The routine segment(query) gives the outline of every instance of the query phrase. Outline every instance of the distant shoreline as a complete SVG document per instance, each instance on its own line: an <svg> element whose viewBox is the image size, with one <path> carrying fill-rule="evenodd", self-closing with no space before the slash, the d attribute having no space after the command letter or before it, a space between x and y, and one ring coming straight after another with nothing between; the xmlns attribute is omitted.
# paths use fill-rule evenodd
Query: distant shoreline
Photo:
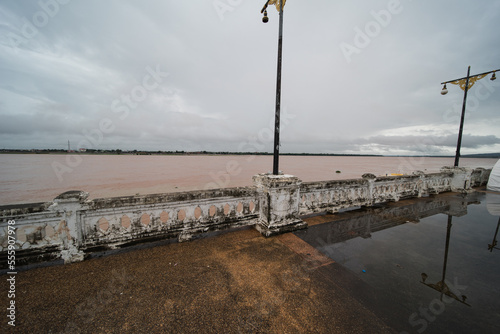
<svg viewBox="0 0 500 334"><path fill-rule="evenodd" d="M5 149L0 150L0 154L52 154L56 155L69 154L94 155L206 155L250 155L273 156L273 153L265 152L215 152L203 151L197 152L175 151L143 151L135 150L131 151L111 150L96 150L78 151L56 150L49 149L45 150L10 150ZM378 157L383 157L383 155L355 154L344 154L322 153L280 153L280 156L358 156L365 157L369 156Z"/></svg>
<svg viewBox="0 0 500 334"><path fill-rule="evenodd" d="M70 151L58 149L34 149L30 150L10 149L1 149L0 154L51 154L56 155L71 154L94 155L208 155L212 156L223 155L257 155L272 156L274 153L264 152L219 152L199 151L195 152L177 151L153 151L137 150L125 151L117 149L118 150L97 150L75 151ZM446 158L452 158L455 156L449 155L445 156L439 155L387 155L365 154L346 154L324 153L280 153L280 156L336 156L369 157L423 157ZM486 153L484 154L477 154L461 155L462 158L493 158L500 159L500 153Z"/></svg>

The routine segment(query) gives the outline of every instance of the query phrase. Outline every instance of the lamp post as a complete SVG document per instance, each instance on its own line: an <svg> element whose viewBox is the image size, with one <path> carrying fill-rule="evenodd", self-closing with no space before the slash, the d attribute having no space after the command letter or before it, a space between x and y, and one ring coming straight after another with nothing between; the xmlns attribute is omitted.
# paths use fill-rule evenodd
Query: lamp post
<svg viewBox="0 0 500 334"><path fill-rule="evenodd" d="M286 0L268 0L265 4L261 11L264 16L262 20L265 23L267 23L269 19L267 15L267 8L269 4L275 4L277 9L279 12L279 28L278 49L277 72L276 99L275 116L274 142L273 165L273 174L278 176L279 172L279 157L280 135L280 114L281 92L282 46L283 20L283 8L285 4Z"/></svg>
<svg viewBox="0 0 500 334"><path fill-rule="evenodd" d="M464 95L459 132L456 152L454 164L455 167L458 167L462 137L463 130L463 126L465 114L466 103L468 90L475 84L475 82L485 77L488 73L493 73L493 74L490 80L496 80L496 71L500 71L500 69L479 74L474 75L470 76L470 66L468 66L467 76L463 78L457 79L452 80L440 83L444 85L441 94L446 95L448 91L446 84L450 83L452 84L459 85L462 90L464 90Z"/></svg>

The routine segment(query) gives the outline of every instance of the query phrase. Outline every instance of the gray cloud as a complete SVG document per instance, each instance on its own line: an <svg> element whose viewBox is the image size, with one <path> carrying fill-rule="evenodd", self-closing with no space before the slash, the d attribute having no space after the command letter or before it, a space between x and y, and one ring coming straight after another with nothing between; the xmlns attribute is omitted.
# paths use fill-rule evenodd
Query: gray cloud
<svg viewBox="0 0 500 334"><path fill-rule="evenodd" d="M0 137L3 148L64 148L69 140L76 145L86 139L86 134L98 130L103 119L111 121L114 129L104 134L97 148L200 150L233 151L244 147L248 150L272 151L272 143L266 136L274 115L278 16L275 10L269 11L270 23L262 25L260 11L262 4L244 0L227 2L229 10L217 11L214 1L82 1L35 0L1 2L0 7ZM290 0L285 7L282 104L293 117L282 128L282 152L309 152L407 154L450 154L454 153L463 92L456 86L449 86L449 95L440 96L440 82L464 76L469 64L473 74L500 68L500 47L497 42L496 24L500 17L500 1L401 1L396 14L389 11L389 1L381 0L359 3L318 0L313 4ZM500 123L500 84L484 78L470 90L462 153L491 152L500 150L497 134ZM141 93L148 67L170 73L142 98ZM117 112L114 103L134 94L127 113ZM348 61L340 46L348 44L357 48ZM364 45L356 44L364 38Z"/></svg>

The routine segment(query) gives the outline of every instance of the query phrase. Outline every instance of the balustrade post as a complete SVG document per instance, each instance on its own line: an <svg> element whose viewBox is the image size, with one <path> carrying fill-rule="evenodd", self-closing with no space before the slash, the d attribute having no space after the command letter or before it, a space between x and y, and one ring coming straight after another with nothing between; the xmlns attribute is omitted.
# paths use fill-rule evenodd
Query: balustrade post
<svg viewBox="0 0 500 334"><path fill-rule="evenodd" d="M293 231L306 228L308 224L302 220L299 215L300 193L300 184L303 182L297 177L289 175L258 174L253 177L253 182L257 189L259 204L259 217L255 228L262 234L267 237L274 235Z"/></svg>
<svg viewBox="0 0 500 334"><path fill-rule="evenodd" d="M453 176L450 184L452 192L457 192L466 193L473 192L472 185L471 179L472 181L472 175L473 169L465 167L444 167L440 169L443 172L452 172Z"/></svg>
<svg viewBox="0 0 500 334"><path fill-rule="evenodd" d="M84 257L84 253L79 249L83 241L81 222L78 215L79 211L84 208L85 204L84 204L89 195L87 192L81 191L68 191L56 197L53 202L55 202L49 208L49 210L54 211L61 215L61 220L57 229L56 233L58 233L63 245L61 252L61 258L67 263L83 261Z"/></svg>
<svg viewBox="0 0 500 334"><path fill-rule="evenodd" d="M374 193L374 184L377 176L371 173L366 173L362 175L362 179L368 182L368 197L365 206L372 206L376 201L376 199Z"/></svg>

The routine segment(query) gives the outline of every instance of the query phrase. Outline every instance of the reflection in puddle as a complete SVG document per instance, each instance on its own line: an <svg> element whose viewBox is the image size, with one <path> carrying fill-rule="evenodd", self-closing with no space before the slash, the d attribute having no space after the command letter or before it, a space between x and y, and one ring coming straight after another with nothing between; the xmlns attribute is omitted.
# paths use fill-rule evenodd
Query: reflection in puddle
<svg viewBox="0 0 500 334"><path fill-rule="evenodd" d="M448 221L446 239L446 243L444 255L444 262L443 266L442 277L440 281L434 284L430 283L426 283L428 276L425 272L421 274L422 278L421 284L422 283L431 288L441 293L440 297L440 301L443 301L443 295L450 297L468 306L471 306L465 302L467 298L466 296L462 294L460 300L450 289L445 280L446 278L446 270L448 258L449 245L450 241L450 237L452 224L452 220L453 216L448 215Z"/></svg>
<svg viewBox="0 0 500 334"><path fill-rule="evenodd" d="M487 204L487 208L489 213L494 216L499 216L498 222L496 228L492 243L487 245L491 253L494 249L498 249L496 250L500 249L496 247L497 245L497 237L499 229L500 223L500 199L497 203L497 199L492 196L488 200Z"/></svg>
<svg viewBox="0 0 500 334"><path fill-rule="evenodd" d="M296 232L298 236L341 265L350 279L345 282L357 281L356 289L350 292L396 330L411 333L475 332L495 334L500 326L500 289L497 283L500 276L500 252L495 252L500 221L500 194L473 193L466 196L450 195L394 203L381 207L321 217L326 223L310 226L307 230Z"/></svg>
<svg viewBox="0 0 500 334"><path fill-rule="evenodd" d="M493 249L498 249L500 248L496 247L497 245L497 237L500 224L500 217L499 219L496 228L492 243L490 244L488 244L488 248L492 253Z"/></svg>

